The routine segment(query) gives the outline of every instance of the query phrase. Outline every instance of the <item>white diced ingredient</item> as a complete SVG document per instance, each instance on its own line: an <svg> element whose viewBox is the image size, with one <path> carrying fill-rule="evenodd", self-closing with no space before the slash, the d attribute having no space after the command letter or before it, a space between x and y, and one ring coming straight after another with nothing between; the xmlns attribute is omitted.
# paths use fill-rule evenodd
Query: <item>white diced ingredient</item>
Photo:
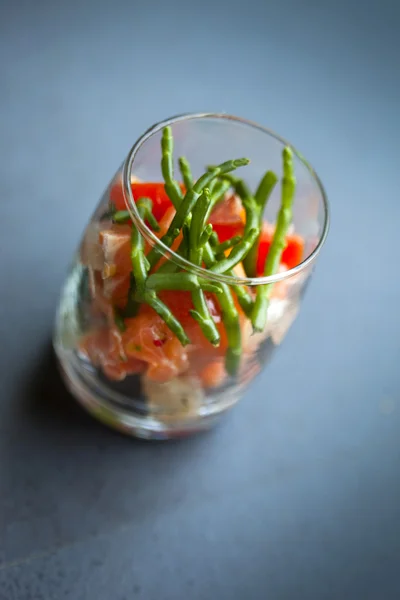
<svg viewBox="0 0 400 600"><path fill-rule="evenodd" d="M277 301L285 306L275 306L271 303L270 308L276 312L272 312L272 317L267 328L268 332L271 337L274 344L279 345L283 340L290 327L294 321L298 313L299 307L298 303L293 301L283 300L285 301ZM269 310L267 314L270 314Z"/></svg>
<svg viewBox="0 0 400 600"><path fill-rule="evenodd" d="M170 422L177 421L197 416L204 399L204 392L198 379L191 376L183 376L177 377L168 382L162 383L155 382L144 375L142 378L142 383L145 395L146 395L149 408L154 411L154 418L166 422Z"/></svg>

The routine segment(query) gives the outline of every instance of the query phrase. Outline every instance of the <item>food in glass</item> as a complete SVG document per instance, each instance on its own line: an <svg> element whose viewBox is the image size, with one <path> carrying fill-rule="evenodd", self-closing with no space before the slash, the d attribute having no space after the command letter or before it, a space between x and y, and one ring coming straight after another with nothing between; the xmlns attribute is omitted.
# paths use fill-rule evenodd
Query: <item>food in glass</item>
<svg viewBox="0 0 400 600"><path fill-rule="evenodd" d="M301 299L328 228L327 201L322 187L312 168L290 145L261 126L226 115L201 114L178 117L153 126L139 139L109 185L87 227L63 290L56 321L54 344L65 382L84 407L100 420L124 432L149 439L163 439L187 435L209 427L239 400L250 381L261 371L295 319Z"/></svg>

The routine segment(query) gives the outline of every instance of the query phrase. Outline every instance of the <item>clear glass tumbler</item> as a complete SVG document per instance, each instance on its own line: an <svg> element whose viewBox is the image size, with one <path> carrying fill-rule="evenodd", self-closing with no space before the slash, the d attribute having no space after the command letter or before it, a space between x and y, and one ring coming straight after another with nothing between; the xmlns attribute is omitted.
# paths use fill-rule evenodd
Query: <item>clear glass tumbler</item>
<svg viewBox="0 0 400 600"><path fill-rule="evenodd" d="M267 364L274 349L280 344L297 315L303 294L328 231L328 207L324 190L317 176L306 160L288 143L267 129L251 122L224 114L190 114L172 118L153 126L140 137L111 181L86 228L64 285L56 318L54 344L62 375L70 391L94 417L123 432L146 439L165 439L183 436L208 428L240 399L249 383ZM291 147L297 183L293 205L293 218L278 272L268 278L259 272L250 278L240 265L227 272L217 273L191 261L179 250L178 237L172 246L166 246L161 239L176 213L164 190L161 169L161 139L166 125L172 129L175 157L185 156L189 160L195 181L208 167L240 156L249 157L251 163L239 171L251 191L255 190L267 169L282 174L282 148ZM219 336L219 345L212 345L192 316L193 305L191 291L165 290L158 293L165 306L186 329L190 341L185 346L150 306L138 303L132 314L121 324L134 277L132 273L132 232L147 253L156 248L164 275L178 271L202 279L208 290L203 295ZM221 243L243 227L243 208L232 189L215 208L210 219ZM279 179L266 205L263 229L258 248L263 270L281 203L281 183ZM255 333L244 309L246 298L254 301L258 288L267 285L270 291L265 326ZM136 203L139 195L148 195L142 182L151 182L152 209L160 230L151 227ZM223 288L223 302L212 292L214 284ZM120 222L115 222L115 210L125 211ZM228 364L231 350L235 354L236 367Z"/></svg>

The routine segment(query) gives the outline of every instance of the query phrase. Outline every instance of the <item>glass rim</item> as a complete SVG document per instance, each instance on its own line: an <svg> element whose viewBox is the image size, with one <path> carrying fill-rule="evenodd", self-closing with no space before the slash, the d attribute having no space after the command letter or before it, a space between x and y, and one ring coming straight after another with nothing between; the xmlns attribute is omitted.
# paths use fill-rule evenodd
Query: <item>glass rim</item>
<svg viewBox="0 0 400 600"><path fill-rule="evenodd" d="M127 208L134 224L147 242L159 249L161 253L180 267L205 279L214 281L229 285L238 285L255 286L271 284L286 280L303 271L313 263L319 254L326 240L329 228L329 206L327 196L322 183L312 166L292 144L271 130L255 122L239 117L223 113L185 113L165 119L154 124L139 137L129 152L123 166L123 189ZM317 244L313 251L298 265L286 271L269 276L255 277L242 277L223 274L217 274L200 266L195 265L166 246L145 223L141 218L136 206L131 187L131 179L134 162L137 153L141 147L150 137L164 128L175 123L194 119L223 119L236 122L251 128L256 129L274 138L285 146L289 146L311 175L321 194L324 210L324 220L322 230Z"/></svg>

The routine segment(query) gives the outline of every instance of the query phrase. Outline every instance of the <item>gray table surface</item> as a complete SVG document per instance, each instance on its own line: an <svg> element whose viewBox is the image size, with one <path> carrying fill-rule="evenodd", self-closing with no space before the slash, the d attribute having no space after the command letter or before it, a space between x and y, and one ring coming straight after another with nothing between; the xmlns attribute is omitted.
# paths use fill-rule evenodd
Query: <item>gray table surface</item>
<svg viewBox="0 0 400 600"><path fill-rule="evenodd" d="M399 166L400 48L396 2L315 1L257 2L123 2L38 2L1 3L0 28L0 271L0 600L45 600L218 599L397 600L400 596L400 399ZM193 439L169 444L137 442L116 434L87 417L67 394L55 371L50 342L54 311L65 271L82 230L108 180L138 135L155 121L179 112L221 110L256 120L289 138L312 161L327 189L332 209L332 229L301 313L281 350L241 403L218 429Z"/></svg>

